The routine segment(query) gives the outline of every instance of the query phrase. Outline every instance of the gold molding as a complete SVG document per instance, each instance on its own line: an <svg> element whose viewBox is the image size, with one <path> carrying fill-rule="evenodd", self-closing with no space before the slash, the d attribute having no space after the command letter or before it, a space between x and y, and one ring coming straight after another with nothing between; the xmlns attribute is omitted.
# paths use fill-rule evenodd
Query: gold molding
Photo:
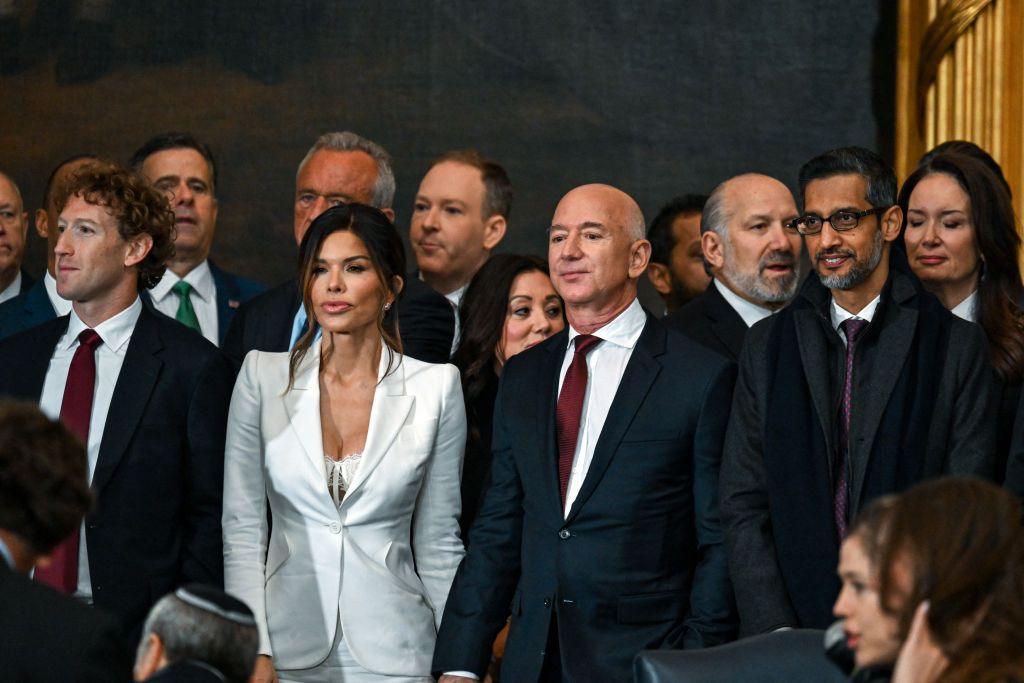
<svg viewBox="0 0 1024 683"><path fill-rule="evenodd" d="M946 4L942 5L928 27L922 39L917 70L917 115L920 123L923 119L926 109L925 104L929 88L935 81L942 60L968 28L972 26L982 12L991 4L993 0L950 0Z"/></svg>

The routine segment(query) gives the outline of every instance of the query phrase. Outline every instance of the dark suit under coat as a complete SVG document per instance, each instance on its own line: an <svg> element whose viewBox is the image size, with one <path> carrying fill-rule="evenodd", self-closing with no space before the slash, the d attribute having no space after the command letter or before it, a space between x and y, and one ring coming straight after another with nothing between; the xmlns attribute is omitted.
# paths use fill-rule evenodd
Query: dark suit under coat
<svg viewBox="0 0 1024 683"><path fill-rule="evenodd" d="M433 668L438 672L462 670L484 674L496 632L504 625L511 604L511 626L502 666L503 681L536 681L541 671L553 613L557 614L557 634L565 680L597 683L630 680L632 660L640 650L660 647L709 646L731 639L735 620L717 510L717 475L735 372L734 365L665 327L649 315L623 375L581 489L566 518L560 501L554 419L560 371L568 340L567 330L510 359L503 372L494 415L493 458L490 482L469 539L468 552L453 583L438 636Z"/></svg>
<svg viewBox="0 0 1024 683"><path fill-rule="evenodd" d="M733 361L737 361L747 333L748 328L742 317L723 296L713 280L704 292L665 318L664 322L669 328L677 330L695 341Z"/></svg>
<svg viewBox="0 0 1024 683"><path fill-rule="evenodd" d="M116 619L16 573L0 558L0 633L3 645L0 649L0 680L22 683L107 683L131 680L131 666L129 654Z"/></svg>
<svg viewBox="0 0 1024 683"><path fill-rule="evenodd" d="M119 618L127 633L137 633L150 607L161 597L182 584L192 582L223 586L223 558L221 533L224 439L233 378L230 366L216 348L196 332L144 305L131 337L113 393L91 486L98 500L84 521L94 604ZM0 373L0 395L39 402L51 355L70 322L67 315L0 341L0 358L4 358L5 372Z"/></svg>
<svg viewBox="0 0 1024 683"><path fill-rule="evenodd" d="M249 351L285 352L289 350L294 318L302 304L297 279L291 279L258 296L240 308L222 345L223 351L238 369ZM406 278L403 292L396 306L404 354L425 362L436 363L447 363L451 351L455 320L454 311L448 300L414 276Z"/></svg>
<svg viewBox="0 0 1024 683"><path fill-rule="evenodd" d="M822 577L819 586L792 585L780 567L773 532L773 494L767 484L768 475L762 444L768 414L784 415L786 406L767 406L767 380L773 375L766 343L781 318L778 314L754 325L748 332L740 362L721 474L721 509L731 572L741 623L741 635L751 635L784 627L825 628L831 620L831 605L840 587L834 571ZM975 474L992 479L994 469L996 388L980 327L956 318L943 309L937 314L954 318L944 354L945 358L932 413L922 478L944 474ZM865 478L876 432L907 357L919 320L913 297L932 295L918 293L908 272L891 271L891 296L881 299L871 326L880 325L875 354L859 356L854 388L849 460L852 469L849 515L851 522L868 501L864 496ZM829 452L835 454L836 423L844 371L845 348L830 319L831 294L811 275L796 297L806 297L813 305L794 314L798 345L818 423L807 427L822 430ZM794 607L794 596L821 595L819 623L802 623Z"/></svg>

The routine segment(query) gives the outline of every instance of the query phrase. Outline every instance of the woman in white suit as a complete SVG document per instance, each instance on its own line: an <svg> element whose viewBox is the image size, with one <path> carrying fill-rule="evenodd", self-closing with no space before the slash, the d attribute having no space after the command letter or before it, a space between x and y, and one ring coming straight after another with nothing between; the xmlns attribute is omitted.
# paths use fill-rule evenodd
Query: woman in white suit
<svg viewBox="0 0 1024 683"><path fill-rule="evenodd" d="M435 638L451 583L464 551L459 537L460 475L466 434L465 415L458 371L451 365L430 365L402 355L393 311L405 270L404 248L396 229L381 212L361 204L330 208L312 223L301 244L300 286L309 324L291 353L249 352L238 377L231 403L225 459L223 527L226 589L253 608L260 634L260 653L253 679L257 681L428 681Z"/></svg>

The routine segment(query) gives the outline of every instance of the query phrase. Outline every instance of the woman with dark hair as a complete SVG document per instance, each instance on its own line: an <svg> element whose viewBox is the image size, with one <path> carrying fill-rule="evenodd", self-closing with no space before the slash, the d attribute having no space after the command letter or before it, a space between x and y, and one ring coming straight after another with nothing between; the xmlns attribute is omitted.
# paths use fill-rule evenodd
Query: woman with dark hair
<svg viewBox="0 0 1024 683"><path fill-rule="evenodd" d="M465 440L465 416L458 373L452 365L430 365L402 355L394 308L402 289L405 258L401 238L384 213L365 205L351 204L330 208L313 222L300 244L299 282L308 325L291 353L250 352L245 359L231 400L225 458L223 521L226 590L246 601L255 614L260 636L260 654L254 675L255 681L429 681L435 635L463 549L458 533L458 486Z"/></svg>
<svg viewBox="0 0 1024 683"><path fill-rule="evenodd" d="M452 360L461 372L467 410L468 437L462 484L462 510L461 525L465 541L479 504L490 468L491 425L500 372L508 359L562 330L565 325L562 303L550 282L547 263L538 257L507 254L499 254L491 257L478 271L468 286L460 310L461 340Z"/></svg>
<svg viewBox="0 0 1024 683"><path fill-rule="evenodd" d="M910 266L926 288L937 296L944 305L959 317L978 323L986 334L990 362L1004 386L999 415L998 475L1002 482L1024 371L1024 313L1021 308L1024 292L1019 263L1021 239L1017 231L1012 203L1005 184L984 161L961 153L936 154L907 178L899 194L898 202L904 213L903 238Z"/></svg>
<svg viewBox="0 0 1024 683"><path fill-rule="evenodd" d="M836 606L836 614L845 618L849 645L857 652L858 666L896 663L892 681L922 683L998 683L1024 680L1024 537L1020 502L1011 494L981 480L967 477L949 477L927 481L899 496L875 502L864 514L877 519L844 541L844 559L849 545L863 538L866 561L872 577L866 590L882 619L864 619L867 610L856 608L860 586L839 566L845 585ZM862 652L866 643L886 643L871 654Z"/></svg>

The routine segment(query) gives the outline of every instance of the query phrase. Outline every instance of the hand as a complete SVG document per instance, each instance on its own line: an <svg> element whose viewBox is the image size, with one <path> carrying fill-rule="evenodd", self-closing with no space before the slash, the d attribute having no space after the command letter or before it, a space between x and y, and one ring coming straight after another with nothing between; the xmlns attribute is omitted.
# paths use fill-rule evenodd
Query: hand
<svg viewBox="0 0 1024 683"><path fill-rule="evenodd" d="M932 639L927 622L929 602L924 600L917 608L908 637L900 651L891 683L932 683L938 679L948 666L949 661Z"/></svg>
<svg viewBox="0 0 1024 683"><path fill-rule="evenodd" d="M459 676L448 675L446 674L439 679L438 683L480 683L477 680L470 678Z"/></svg>
<svg viewBox="0 0 1024 683"><path fill-rule="evenodd" d="M248 683L278 683L278 677L272 662L272 658L265 655L258 655L255 664L253 672Z"/></svg>

